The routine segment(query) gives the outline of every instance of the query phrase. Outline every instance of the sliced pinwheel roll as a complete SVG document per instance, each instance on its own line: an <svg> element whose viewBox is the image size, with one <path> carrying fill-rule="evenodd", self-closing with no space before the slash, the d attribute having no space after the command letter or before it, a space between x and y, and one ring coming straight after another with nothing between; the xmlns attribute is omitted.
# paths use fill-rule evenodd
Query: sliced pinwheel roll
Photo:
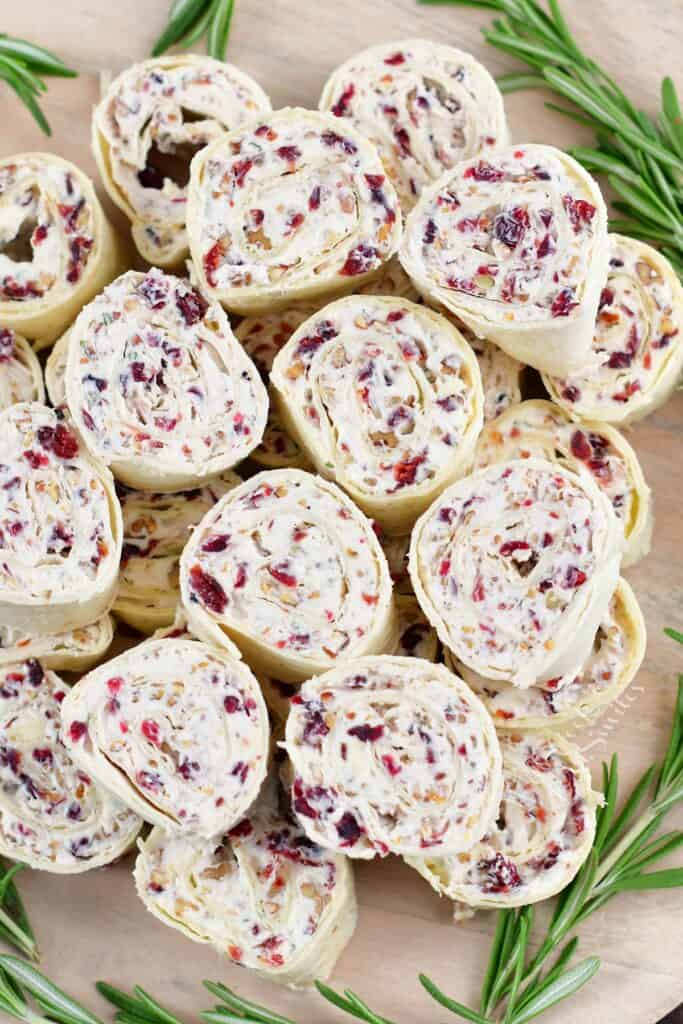
<svg viewBox="0 0 683 1024"><path fill-rule="evenodd" d="M123 517L123 542L119 586L113 610L118 617L141 632L150 633L173 622L180 599L178 576L180 557L192 529L223 495L243 481L233 471L227 471L196 490L169 494L133 491L119 488Z"/></svg>
<svg viewBox="0 0 683 1024"><path fill-rule="evenodd" d="M664 404L676 387L683 368L683 288L675 270L663 255L642 241L611 234L609 238L609 270L600 297L590 353L581 368L553 377L544 374L544 383L552 398L575 419L592 419L626 425L642 418Z"/></svg>
<svg viewBox="0 0 683 1024"><path fill-rule="evenodd" d="M149 822L172 834L211 838L231 828L245 814L257 796L266 773L269 739L267 712L258 684L248 667L227 652L185 637L148 640L87 674L69 693L62 706L62 738L75 762Z"/></svg>
<svg viewBox="0 0 683 1024"><path fill-rule="evenodd" d="M107 611L114 599L122 542L121 512L110 472L88 454L81 442L55 411L39 404L19 403L0 413L0 621L3 626L33 634L54 633L89 625Z"/></svg>
<svg viewBox="0 0 683 1024"><path fill-rule="evenodd" d="M45 394L42 370L37 357L25 338L6 328L0 328L0 412L19 402L44 402Z"/></svg>
<svg viewBox="0 0 683 1024"><path fill-rule="evenodd" d="M329 114L286 108L218 139L193 159L188 200L187 222L191 253L201 287L230 310L243 314L264 312L351 291L368 281L397 251L401 235L401 217L397 196L372 145L361 135Z"/></svg>
<svg viewBox="0 0 683 1024"><path fill-rule="evenodd" d="M227 317L218 304L211 304L185 281L154 269L146 274L131 271L117 279L81 312L70 333L66 374L66 394L70 414L90 451L111 467L117 478L130 487L167 493L198 486L244 459L261 440L267 417L268 399L255 367L233 335Z"/></svg>
<svg viewBox="0 0 683 1024"><path fill-rule="evenodd" d="M590 853L594 838L599 794L592 790L589 770L579 749L553 733L527 735L513 733L500 737L503 762L503 793L496 819L485 836L471 848L455 856L413 857L406 859L440 894L469 907L494 909L532 904L556 895L572 880Z"/></svg>
<svg viewBox="0 0 683 1024"><path fill-rule="evenodd" d="M457 661L449 652L445 652L446 664L461 675L483 701L498 728L534 729L561 728L586 721L597 716L608 706L619 699L636 676L644 658L646 647L646 630L643 616L633 591L625 579L621 578L598 628L590 654L578 673L573 673L547 680L544 684L523 689L481 677Z"/></svg>
<svg viewBox="0 0 683 1024"><path fill-rule="evenodd" d="M524 365L491 342L477 337L462 324L461 332L475 353L480 371L484 396L484 423L490 422L510 407L521 402L521 381Z"/></svg>
<svg viewBox="0 0 683 1024"><path fill-rule="evenodd" d="M216 138L271 109L270 101L259 85L250 77L232 65L208 57L189 54L150 59L126 69L112 83L93 114L93 148L103 183L110 197L131 221L133 238L140 253L148 262L165 268L177 268L188 253L186 222L187 185L193 155Z"/></svg>
<svg viewBox="0 0 683 1024"><path fill-rule="evenodd" d="M67 413L65 380L70 332L66 331L53 345L45 365L45 384L48 398L53 407Z"/></svg>
<svg viewBox="0 0 683 1024"><path fill-rule="evenodd" d="M309 473L294 469L262 472L227 494L201 521L186 546L181 559L180 577L182 600L190 627L202 638L219 644L234 641L257 673L296 683L350 658L390 649L396 638L396 622L389 568L371 524L337 486Z"/></svg>
<svg viewBox="0 0 683 1024"><path fill-rule="evenodd" d="M106 218L89 178L74 165L52 154L26 153L0 159L0 324L34 341L38 349L52 343L72 322L81 308L124 268L125 261L121 243Z"/></svg>
<svg viewBox="0 0 683 1024"><path fill-rule="evenodd" d="M516 359L549 373L562 374L581 366L589 355L592 330L608 260L606 208L597 184L575 160L553 147L532 144L505 148L485 158L465 160L425 191L407 220L400 258L414 284L428 300L451 311L477 335L494 342Z"/></svg>
<svg viewBox="0 0 683 1024"><path fill-rule="evenodd" d="M58 873L78 873L110 863L125 853L134 843L143 823L128 807L76 766L60 738L61 705L67 689L56 675L32 659L0 665L0 853L37 869Z"/></svg>
<svg viewBox="0 0 683 1024"><path fill-rule="evenodd" d="M328 305L302 324L275 358L271 379L279 398L280 413L290 433L296 437L319 472L340 484L367 514L377 519L389 533L405 534L444 487L470 469L475 442L483 424L483 394L477 360L461 334L448 320L426 307L405 300L373 296L351 296Z"/></svg>
<svg viewBox="0 0 683 1024"><path fill-rule="evenodd" d="M425 857L430 850L455 853L468 849L486 833L495 818L501 793L501 754L492 722L480 701L463 682L444 667L417 658L388 656L360 658L304 683L299 694L293 698L286 728L286 749L293 765L292 805L308 837L326 847L363 860L392 853Z"/></svg>
<svg viewBox="0 0 683 1024"><path fill-rule="evenodd" d="M137 890L148 911L195 942L208 943L239 965L253 969L268 980L296 988L309 986L316 980L328 977L355 928L357 913L353 873L348 859L311 842L294 822L261 799L248 815L224 836L210 842L168 835L156 827L141 845L134 871Z"/></svg>
<svg viewBox="0 0 683 1024"><path fill-rule="evenodd" d="M418 521L412 534L409 567L415 595L442 642L468 667L488 679L508 682L524 688L579 670L589 654L597 629L616 587L623 544L623 530L608 499L583 467L572 469L537 458L494 464L451 486Z"/></svg>
<svg viewBox="0 0 683 1024"><path fill-rule="evenodd" d="M459 162L508 143L508 132L501 94L489 72L469 54L453 47L424 40L411 39L372 47L351 58L334 71L324 86L319 106L340 118L346 118L377 147L388 175L396 188L404 211L410 210L425 187Z"/></svg>
<svg viewBox="0 0 683 1024"><path fill-rule="evenodd" d="M58 671L86 671L102 659L113 639L113 624L111 616L107 614L91 624L83 627L58 633L46 634L36 633L32 630L19 630L0 624L0 666L23 659L39 659L44 667Z"/></svg>
<svg viewBox="0 0 683 1024"><path fill-rule="evenodd" d="M477 444L475 466L479 468L498 462L534 456L565 463L579 463L586 467L610 501L624 531L626 543L622 563L623 567L630 565L649 552L652 529L651 496L635 452L623 436L609 425L596 422L584 422L579 426L558 406L544 400L530 400L513 407L484 428Z"/></svg>

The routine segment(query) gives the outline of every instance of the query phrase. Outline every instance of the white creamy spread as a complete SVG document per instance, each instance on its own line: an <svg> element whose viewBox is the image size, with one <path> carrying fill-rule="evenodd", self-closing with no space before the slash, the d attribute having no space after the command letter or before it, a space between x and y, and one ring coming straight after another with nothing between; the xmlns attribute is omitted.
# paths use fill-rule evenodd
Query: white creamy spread
<svg viewBox="0 0 683 1024"><path fill-rule="evenodd" d="M209 838L229 829L241 818L256 797L265 776L269 734L266 708L257 683L249 668L226 653L195 641L183 637L149 640L92 671L71 690L63 704L63 739L74 759L151 823L160 825L169 833Z"/></svg>
<svg viewBox="0 0 683 1024"><path fill-rule="evenodd" d="M351 58L333 72L323 89L319 106L340 118L346 118L376 146L405 211L412 207L424 187L462 160L505 144L508 138L502 97L490 73L469 54L452 47L423 40L405 40L370 48Z"/></svg>
<svg viewBox="0 0 683 1024"><path fill-rule="evenodd" d="M44 670L39 661L31 659L0 666L0 850L2 854L42 870L69 873L81 872L109 863L125 853L133 843L142 826L142 820L107 790L74 764L60 738L61 707L67 688L54 673Z"/></svg>
<svg viewBox="0 0 683 1024"><path fill-rule="evenodd" d="M500 752L491 720L478 699L460 679L441 666L415 658L381 657L363 658L307 681L293 699L286 729L286 749L293 766L292 806L308 836L314 841L358 859L393 853L426 856L429 850L463 851L483 836L494 818L501 792Z"/></svg>

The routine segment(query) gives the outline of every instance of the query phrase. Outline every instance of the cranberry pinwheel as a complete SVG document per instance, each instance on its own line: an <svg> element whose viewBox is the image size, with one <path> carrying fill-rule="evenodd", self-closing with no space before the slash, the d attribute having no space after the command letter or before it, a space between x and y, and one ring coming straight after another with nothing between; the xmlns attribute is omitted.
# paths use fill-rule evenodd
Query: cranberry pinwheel
<svg viewBox="0 0 683 1024"><path fill-rule="evenodd" d="M508 728L525 729L563 728L592 720L620 698L636 676L644 658L646 647L646 630L643 616L633 591L625 579L621 578L596 633L592 650L578 673L570 673L524 689L506 683L493 681L479 676L445 652L446 664L461 675L482 700L493 719L497 729Z"/></svg>
<svg viewBox="0 0 683 1024"><path fill-rule="evenodd" d="M397 197L374 148L355 129L326 114L288 107L220 138L197 155L192 164L187 219L191 253L201 287L230 310L242 314L270 311L303 301L310 301L357 290L397 252L401 234L401 215Z"/></svg>
<svg viewBox="0 0 683 1024"><path fill-rule="evenodd" d="M60 737L61 706L67 689L56 675L32 659L0 665L0 854L42 870L60 873L78 873L110 863L125 853L133 844L144 822L123 803L74 764Z"/></svg>
<svg viewBox="0 0 683 1024"><path fill-rule="evenodd" d="M122 540L121 512L109 470L92 458L70 427L52 410L40 404L19 403L0 414L0 624L34 634L59 632L89 625L107 611L114 599Z"/></svg>
<svg viewBox="0 0 683 1024"><path fill-rule="evenodd" d="M78 628L55 633L37 633L33 630L19 630L0 624L0 665L27 659L39 659L44 667L58 671L86 671L102 659L112 642L114 633L112 617L108 613L91 624Z"/></svg>
<svg viewBox="0 0 683 1024"><path fill-rule="evenodd" d="M225 835L210 842L167 835L157 827L141 845L135 868L136 889L148 910L161 921L194 941L210 944L236 964L253 969L267 980L298 989L328 976L355 928L357 912L352 868L347 858L311 842L294 822L261 797L251 813Z"/></svg>
<svg viewBox="0 0 683 1024"><path fill-rule="evenodd" d="M244 459L261 440L267 417L268 398L257 371L233 335L227 317L219 305L210 303L184 280L153 270L146 274L131 271L118 279L82 311L69 334L66 385L68 409L88 449L111 468L118 480L131 487L168 493L200 485Z"/></svg>
<svg viewBox="0 0 683 1024"><path fill-rule="evenodd" d="M495 822L484 837L470 849L456 856L408 858L408 862L441 894L469 908L494 909L532 904L555 895L569 884L589 855L595 834L596 810L600 796L592 790L589 770L580 750L556 734L511 734L500 737L503 765L503 793ZM456 907L456 917L463 912Z"/></svg>
<svg viewBox="0 0 683 1024"><path fill-rule="evenodd" d="M616 587L623 543L623 530L609 500L582 466L574 470L539 458L494 464L452 485L419 520L412 532L409 565L415 595L440 638L464 665L488 679L507 682L525 688L580 669L591 649L597 628Z"/></svg>
<svg viewBox="0 0 683 1024"><path fill-rule="evenodd" d="M125 262L120 242L105 216L90 179L74 165L52 154L26 153L0 159L0 324L32 340L39 348L52 343L72 322L80 309L125 267Z"/></svg>
<svg viewBox="0 0 683 1024"><path fill-rule="evenodd" d="M293 306L278 312L244 318L235 330L235 334L257 367L264 381L268 382L275 357L297 328L318 310L316 306ZM250 457L256 464L268 468L309 468L310 464L296 440L292 438L285 428L278 409L271 399L267 425L262 442ZM417 301L418 295L397 259L393 258L385 267L378 278L359 288L360 293L401 297Z"/></svg>
<svg viewBox="0 0 683 1024"><path fill-rule="evenodd" d="M484 396L484 423L490 422L511 406L518 404L521 400L521 381L524 365L493 343L478 337L462 324L460 327L461 333L476 355L481 377Z"/></svg>
<svg viewBox="0 0 683 1024"><path fill-rule="evenodd" d="M132 491L119 487L123 518L123 541L119 587L113 609L117 617L142 632L149 633L173 622L180 599L178 576L180 557L191 530L224 494L243 481L233 471L227 471L198 489L171 494Z"/></svg>
<svg viewBox="0 0 683 1024"><path fill-rule="evenodd" d="M42 369L35 353L25 338L6 328L0 328L0 412L19 402L43 402L45 397Z"/></svg>
<svg viewBox="0 0 683 1024"><path fill-rule="evenodd" d="M562 374L581 366L589 355L593 325L607 268L608 253L606 208L597 184L575 160L553 147L533 144L506 148L483 158L471 159L459 164L426 190L407 220L400 258L412 281L430 302L446 307L479 336L496 343L512 357L549 373Z"/></svg>
<svg viewBox="0 0 683 1024"><path fill-rule="evenodd" d="M502 783L500 751L491 719L474 693L445 667L417 658L388 655L358 659L306 682L292 701L286 728L286 749L292 763L292 804L308 837L326 847L364 860L393 853L423 857L433 852L459 853L480 840L495 819Z"/></svg>
<svg viewBox="0 0 683 1024"><path fill-rule="evenodd" d="M346 118L377 147L387 172L397 191L404 211L411 209L424 188L459 162L507 143L508 135L502 97L490 73L469 54L453 47L419 39L412 39L373 47L352 57L334 71L324 86L319 106L340 118Z"/></svg>
<svg viewBox="0 0 683 1024"><path fill-rule="evenodd" d="M663 255L642 241L611 234L609 238L609 271L600 296L591 349L582 367L567 374L544 375L544 383L552 398L575 419L593 419L624 425L641 419L662 405L671 395L678 383L683 365L683 287L675 270Z"/></svg>
<svg viewBox="0 0 683 1024"><path fill-rule="evenodd" d="M370 522L337 486L311 474L295 469L262 472L229 493L206 515L192 535L182 555L180 576L182 600L190 627L201 638L218 643L234 641L257 673L296 683L350 658L391 649L397 631L390 576L385 558Z"/></svg>
<svg viewBox="0 0 683 1024"><path fill-rule="evenodd" d="M216 138L271 109L270 101L259 85L250 77L232 65L208 57L189 54L149 59L126 69L113 82L93 114L93 148L103 183L110 197L130 220L134 242L144 259L163 268L177 268L188 253L186 222L187 186L193 155Z"/></svg>
<svg viewBox="0 0 683 1024"><path fill-rule="evenodd" d="M477 443L475 462L477 468L512 459L536 456L550 460L584 465L610 500L624 531L626 543L622 564L628 567L648 552L652 533L652 514L650 493L634 450L619 432L607 424L585 421L580 425L571 421L569 415L552 403L540 399L524 402L510 409L485 427Z"/></svg>
<svg viewBox="0 0 683 1024"><path fill-rule="evenodd" d="M477 360L461 334L448 320L426 307L401 299L356 295L329 304L302 324L276 357L270 378L278 394L280 413L290 433L297 438L318 471L343 487L367 514L377 519L388 532L402 534L411 528L416 518L447 485L470 469L475 442L483 424L483 394Z"/></svg>
<svg viewBox="0 0 683 1024"><path fill-rule="evenodd" d="M266 773L269 739L267 712L258 684L247 665L225 652L190 638L150 639L87 674L69 693L62 706L62 738L75 762L149 822L172 834L211 838L231 828L244 815L257 796Z"/></svg>

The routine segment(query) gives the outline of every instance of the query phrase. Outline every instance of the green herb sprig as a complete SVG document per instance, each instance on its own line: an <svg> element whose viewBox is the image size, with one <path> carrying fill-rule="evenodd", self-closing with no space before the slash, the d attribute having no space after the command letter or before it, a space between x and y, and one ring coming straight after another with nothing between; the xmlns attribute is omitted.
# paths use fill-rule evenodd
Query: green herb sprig
<svg viewBox="0 0 683 1024"><path fill-rule="evenodd" d="M50 76L72 78L77 76L77 72L69 68L56 56L47 50L24 40L10 37L4 33L0 33L0 79L6 82L28 109L46 136L51 136L50 126L38 103L38 98L48 89L42 77Z"/></svg>
<svg viewBox="0 0 683 1024"><path fill-rule="evenodd" d="M31 960L38 960L38 950L36 940L22 900L14 881L17 874L26 867L23 863L16 863L9 866L0 861L0 938L16 948Z"/></svg>
<svg viewBox="0 0 683 1024"><path fill-rule="evenodd" d="M530 73L511 73L497 79L503 93L525 88L546 87L574 105L569 107L549 102L546 107L596 130L596 144L594 148L574 147L569 152L591 172L604 174L619 197L612 205L619 215L610 221L611 230L656 243L683 279L683 115L673 80L666 76L661 83L661 104L656 119L636 107L607 72L582 51L570 31L557 0L548 0L547 7L533 0L417 0L422 3L477 7L502 14L482 33L492 46L523 61L530 69Z"/></svg>
<svg viewBox="0 0 683 1024"><path fill-rule="evenodd" d="M167 25L152 49L152 56L159 56L173 46L178 46L186 50L196 44L205 35L208 55L224 61L234 9L235 0L174 0L171 6Z"/></svg>

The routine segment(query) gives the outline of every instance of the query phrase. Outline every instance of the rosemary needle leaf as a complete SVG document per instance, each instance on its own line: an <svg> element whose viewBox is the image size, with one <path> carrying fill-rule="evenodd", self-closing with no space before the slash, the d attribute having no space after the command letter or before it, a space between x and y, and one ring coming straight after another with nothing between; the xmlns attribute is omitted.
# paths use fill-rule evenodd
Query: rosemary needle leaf
<svg viewBox="0 0 683 1024"><path fill-rule="evenodd" d="M325 999L346 1013L370 1024L394 1024L388 1019L376 1014L350 990L345 990L344 995L341 995L321 981L316 980L315 984L318 991Z"/></svg>
<svg viewBox="0 0 683 1024"><path fill-rule="evenodd" d="M69 1024L101 1024L99 1018L83 1007L60 989L34 967L12 955L0 955L0 969L7 974L9 979L28 991L34 998L40 1007L56 1020Z"/></svg>
<svg viewBox="0 0 683 1024"><path fill-rule="evenodd" d="M527 74L521 73L512 73L500 76L496 80L499 90L504 94L522 89L535 88L542 88L546 86L546 82L542 75Z"/></svg>
<svg viewBox="0 0 683 1024"><path fill-rule="evenodd" d="M446 996L431 979L420 973L419 978L420 982L433 999L450 1011L475 1024L490 1024L490 1019L460 1003Z"/></svg>
<svg viewBox="0 0 683 1024"><path fill-rule="evenodd" d="M505 942L506 934L511 925L513 911L503 910L498 913L497 922L484 981L482 985L481 995L480 1010L484 1011L500 963L501 953Z"/></svg>
<svg viewBox="0 0 683 1024"><path fill-rule="evenodd" d="M0 33L0 55L9 56L21 61L25 66L30 67L33 71L50 76L67 77L78 77L78 72L67 67L61 59L47 50L24 40L9 37L4 33Z"/></svg>
<svg viewBox="0 0 683 1024"><path fill-rule="evenodd" d="M124 992L104 981L98 981L95 986L99 993L108 1001L119 1009L123 1011L134 1013L138 1011L139 1005L138 1000L128 995Z"/></svg>
<svg viewBox="0 0 683 1024"><path fill-rule="evenodd" d="M292 1020L269 1010L262 1006L242 998L230 989L220 983L204 981L204 987L224 1003L228 1008L249 1021L259 1022L259 1024L296 1024ZM214 1011L208 1011L208 1014L214 1013L213 1020L218 1020L218 1014L222 1015L223 1007L216 1007ZM221 1016L223 1020L230 1020L230 1017ZM207 1014L201 1014L205 1019L209 1019Z"/></svg>
<svg viewBox="0 0 683 1024"><path fill-rule="evenodd" d="M559 976L555 981L527 1003L524 1008L512 1017L511 1024L524 1024L528 1021L546 1011L557 1003L573 994L590 980L597 972L600 966L599 957L591 956Z"/></svg>
<svg viewBox="0 0 683 1024"><path fill-rule="evenodd" d="M219 60L224 60L226 51L231 22L234 9L234 0L218 0L209 25L207 41L208 54Z"/></svg>
<svg viewBox="0 0 683 1024"><path fill-rule="evenodd" d="M664 630L664 633L671 638L682 644L683 644L683 633L680 632L670 627L666 627Z"/></svg>
<svg viewBox="0 0 683 1024"><path fill-rule="evenodd" d="M193 24L196 18L200 16L209 0L181 0L172 7L167 26L157 40L152 49L152 56L159 56L183 37Z"/></svg>
<svg viewBox="0 0 683 1024"><path fill-rule="evenodd" d="M654 872L646 873L620 879L614 883L612 887L615 892L683 887L683 868L673 868Z"/></svg>

